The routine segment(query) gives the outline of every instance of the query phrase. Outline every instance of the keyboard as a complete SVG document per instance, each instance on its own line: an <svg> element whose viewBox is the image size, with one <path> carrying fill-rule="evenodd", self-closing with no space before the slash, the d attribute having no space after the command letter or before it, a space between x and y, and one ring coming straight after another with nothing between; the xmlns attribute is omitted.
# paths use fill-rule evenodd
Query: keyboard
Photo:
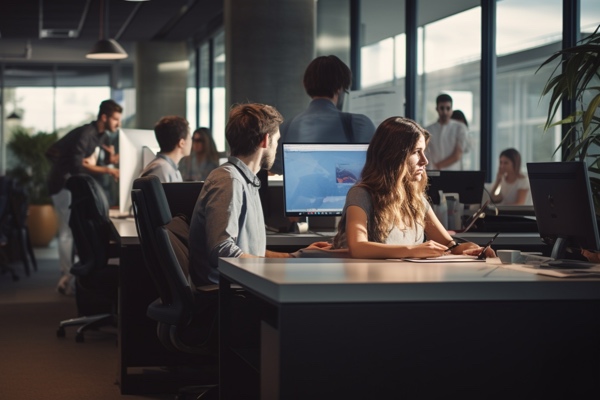
<svg viewBox="0 0 600 400"><path fill-rule="evenodd" d="M584 261L564 259L554 260L545 262L539 265L541 268L560 269L588 269L594 267L600 267L600 264Z"/></svg>

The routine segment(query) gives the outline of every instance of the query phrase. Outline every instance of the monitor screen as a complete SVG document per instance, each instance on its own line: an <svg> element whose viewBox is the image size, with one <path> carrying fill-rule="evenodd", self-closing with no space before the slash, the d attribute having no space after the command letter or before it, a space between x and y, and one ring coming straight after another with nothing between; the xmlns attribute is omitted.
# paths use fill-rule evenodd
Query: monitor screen
<svg viewBox="0 0 600 400"><path fill-rule="evenodd" d="M459 202L463 204L481 204L483 196L485 173L484 171L467 171L427 170L428 180L427 195L430 197L433 204L440 204L440 198L439 193L440 189L444 193L457 193L459 197Z"/></svg>
<svg viewBox="0 0 600 400"><path fill-rule="evenodd" d="M592 197L586 164L582 162L544 162L542 163L527 163L528 173L532 198L540 237L548 244L553 246L551 257L556 259L565 258L565 251L572 249L574 253L579 253L581 248L592 250L600 250L597 222Z"/></svg>
<svg viewBox="0 0 600 400"><path fill-rule="evenodd" d="M282 145L285 216L331 216L342 215L347 193L351 186L359 180L365 162L368 144L300 144L285 143Z"/></svg>
<svg viewBox="0 0 600 400"><path fill-rule="evenodd" d="M150 153L156 153L160 150L153 130L131 129L124 129L119 132L119 210L122 214L130 212L131 204L131 192L133 181L138 178L145 165L153 159Z"/></svg>

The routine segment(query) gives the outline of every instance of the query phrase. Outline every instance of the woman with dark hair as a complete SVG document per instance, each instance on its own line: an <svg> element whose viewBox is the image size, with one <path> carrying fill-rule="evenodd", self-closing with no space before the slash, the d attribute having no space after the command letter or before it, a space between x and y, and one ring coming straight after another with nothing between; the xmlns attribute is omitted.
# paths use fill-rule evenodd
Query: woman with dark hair
<svg viewBox="0 0 600 400"><path fill-rule="evenodd" d="M519 205L532 204L529 195L530 190L528 178L521 172L521 157L519 152L512 147L501 152L499 159L499 166L495 182L491 191L491 198L494 203L501 205Z"/></svg>
<svg viewBox="0 0 600 400"><path fill-rule="evenodd" d="M454 110L451 116L451 119L461 122L467 126L468 128L468 123L464 114L461 110Z"/></svg>
<svg viewBox="0 0 600 400"><path fill-rule="evenodd" d="M219 166L219 154L208 128L201 127L195 130L192 136L192 150L189 156L182 159L179 164L179 169L182 175L184 181L203 181L213 169Z"/></svg>
<svg viewBox="0 0 600 400"><path fill-rule="evenodd" d="M457 245L438 219L427 201L425 191L427 183L427 176L425 168L428 162L424 154L429 134L414 121L401 117L391 117L382 122L376 131L367 151L367 156L360 180L348 193L342 217L333 244L334 249L348 249L352 258L397 258L416 257L421 258L441 256L450 250L454 254L478 255L482 250L478 245L469 242ZM485 254L491 257L495 256L494 250L488 249Z"/></svg>

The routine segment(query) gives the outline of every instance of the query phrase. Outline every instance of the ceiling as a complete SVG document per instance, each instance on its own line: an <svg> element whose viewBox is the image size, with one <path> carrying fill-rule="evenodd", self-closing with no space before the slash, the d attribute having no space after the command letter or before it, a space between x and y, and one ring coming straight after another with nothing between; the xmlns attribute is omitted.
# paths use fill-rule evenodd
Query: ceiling
<svg viewBox="0 0 600 400"><path fill-rule="evenodd" d="M4 40L48 40L59 39L75 41L94 41L100 37L100 17L106 14L100 12L102 5L108 5L108 36L122 42L149 41L153 40L178 41L191 38L200 39L222 24L223 0L154 0L142 2L119 0L3 0L0 9L0 43ZM103 30L107 24L102 22Z"/></svg>

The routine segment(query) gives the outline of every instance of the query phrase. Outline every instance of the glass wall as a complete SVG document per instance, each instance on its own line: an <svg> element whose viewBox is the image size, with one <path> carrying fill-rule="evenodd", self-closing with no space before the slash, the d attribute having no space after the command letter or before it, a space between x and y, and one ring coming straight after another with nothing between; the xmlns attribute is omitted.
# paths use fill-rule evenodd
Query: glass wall
<svg viewBox="0 0 600 400"><path fill-rule="evenodd" d="M224 31L222 31L214 37L214 43L213 76L212 88L213 92L213 101L212 128L213 137L218 150L222 152L226 150L225 131L225 126L228 114L226 105L225 86L225 36Z"/></svg>
<svg viewBox="0 0 600 400"><path fill-rule="evenodd" d="M560 141L560 128L554 128L547 132L542 131L547 111L548 99L540 97L551 70L537 68L554 52L560 49L562 37L562 0L503 0L497 2L496 54L497 58L494 127L492 134L492 178L498 164L497 156L504 148L515 147L522 153L523 162L559 159L553 153ZM418 4L417 85L417 121L425 126L437 121L435 99L439 93L449 93L454 99L454 108L464 112L468 120L472 150L464 156L465 169L479 169L481 162L479 155L480 140L481 64L481 8L478 1L462 0L442 4L427 0L419 0ZM406 44L405 29L405 1L372 0L361 2L361 76L362 90L394 86L404 87ZM591 33L600 21L600 3L593 0L581 0L581 32Z"/></svg>
<svg viewBox="0 0 600 400"><path fill-rule="evenodd" d="M210 66L211 62L210 55L210 44L207 42L200 46L199 50L200 62L199 96L200 100L199 114L199 126L206 127L211 127L210 102Z"/></svg>
<svg viewBox="0 0 600 400"><path fill-rule="evenodd" d="M560 128L554 128L544 133L543 129L548 109L548 97L541 97L544 86L550 75L552 68L546 68L537 72L540 65L554 52L560 49L560 43L562 39L562 0L531 0L526 2L519 0L504 0L497 3L497 49L498 63L495 101L497 130L492 138L492 170L497 171L500 152L507 148L515 148L522 154L522 172L526 172L526 162L560 160L560 155L552 155L560 141Z"/></svg>
<svg viewBox="0 0 600 400"><path fill-rule="evenodd" d="M196 67L197 51L191 51L189 57L189 68L187 73L188 79L186 93L186 118L189 123L192 133L197 127L197 110L198 106L197 95L197 74L198 72Z"/></svg>

